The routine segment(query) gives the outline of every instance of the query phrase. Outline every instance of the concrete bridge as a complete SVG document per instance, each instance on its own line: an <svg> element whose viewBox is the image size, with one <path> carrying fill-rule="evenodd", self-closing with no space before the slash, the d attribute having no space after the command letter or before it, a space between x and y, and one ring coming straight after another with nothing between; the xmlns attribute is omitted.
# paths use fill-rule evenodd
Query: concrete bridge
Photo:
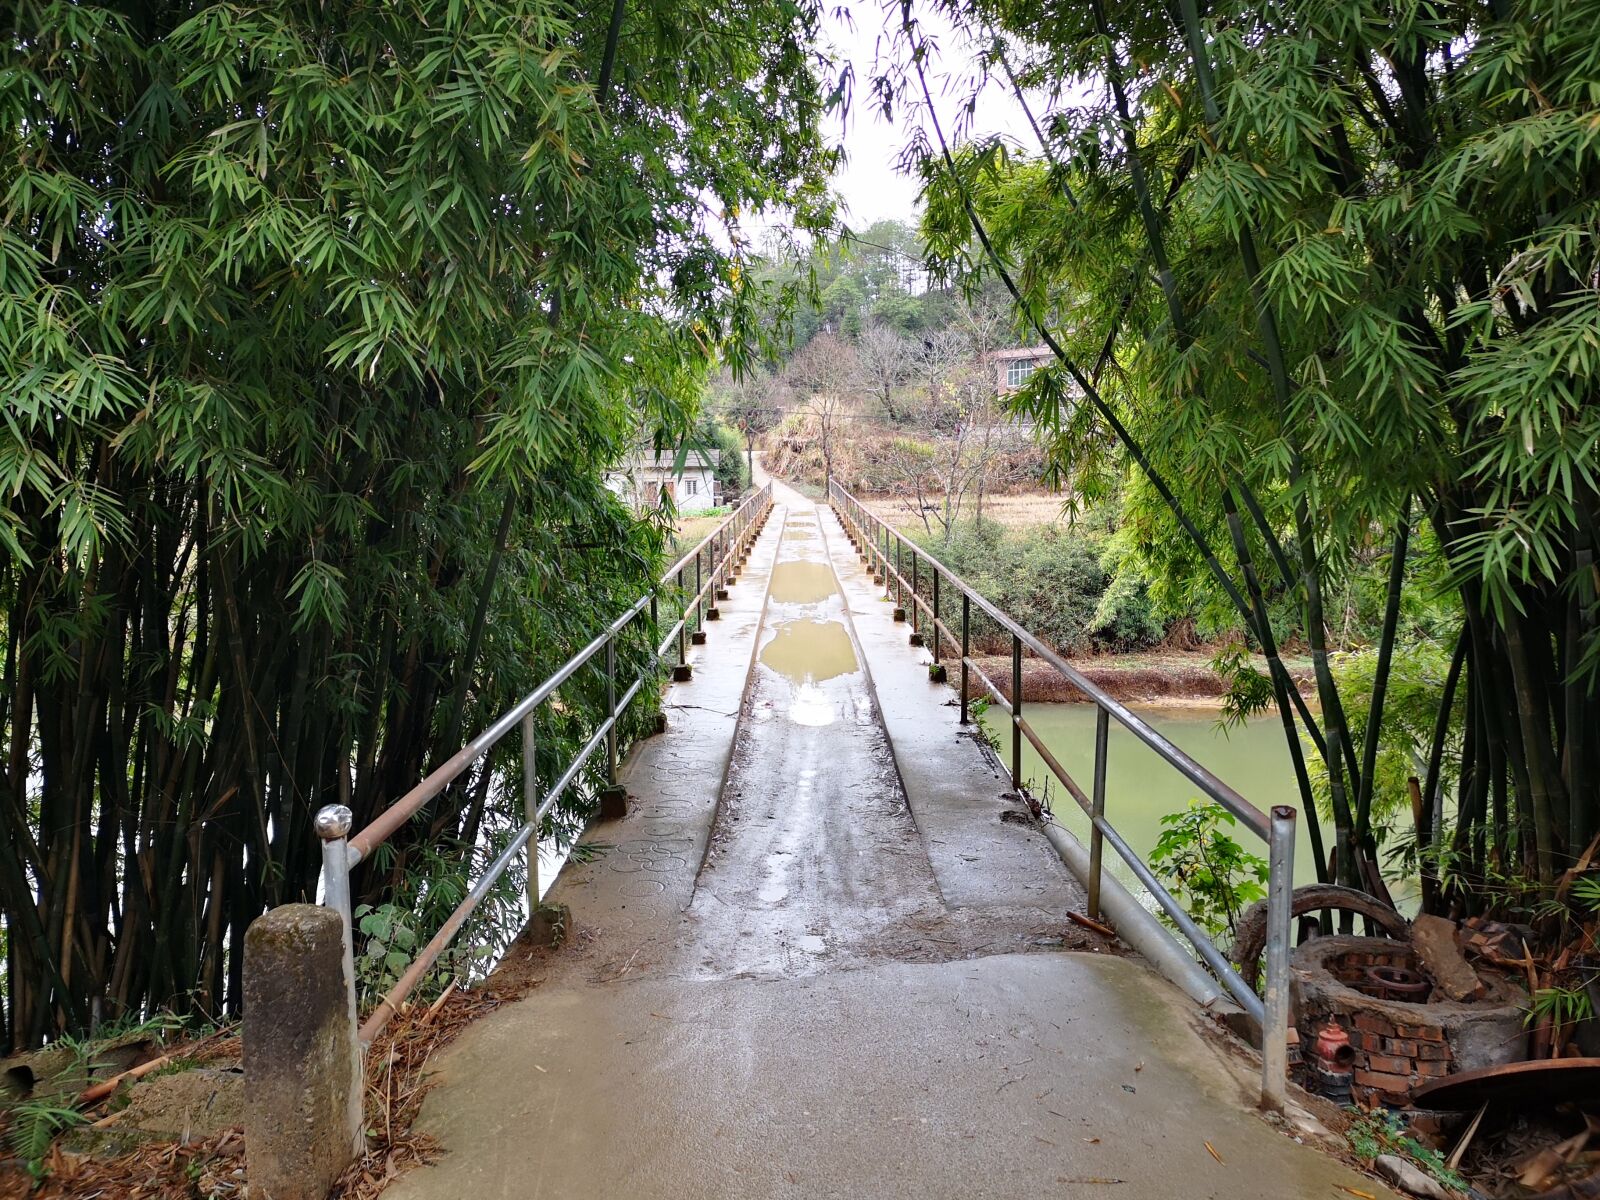
<svg viewBox="0 0 1600 1200"><path fill-rule="evenodd" d="M857 553L837 513L776 482L769 519L750 521L722 559L743 563L738 579L693 569L719 620L665 695L666 731L639 743L615 771L621 789L584 838L598 852L567 863L544 899L572 913L570 936L555 952L514 946L540 980L528 995L477 1022L442 1057L419 1124L447 1153L389 1188L393 1200L601 1197L1230 1197L1238 1200L1380 1194L1372 1183L1300 1141L1304 1113L1262 1118L1263 1068L1197 1001L1222 995L1213 982L1180 990L1125 947L1068 921L1091 903L1065 862L1070 836L1036 823L1001 762L960 722L960 706ZM337 1085L320 1097L290 1075L282 1102L262 1090L253 1103L293 1139L320 1122L341 1126ZM1199 971L1110 879L1122 902L1121 932L1182 983ZM328 898L337 909L347 860L343 829L329 829ZM350 1152L335 1137L287 1154L336 1172ZM437 789L428 781L395 808L394 826ZM554 800L529 780L529 828ZM476 752L525 716L514 712L475 742ZM307 1031L295 1043L310 1060L329 1043ZM348 862L382 837L370 828L352 841ZM247 957L272 953L253 928ZM280 1153L279 1178L306 1170ZM301 1003L299 993L265 998L262 1006ZM362 1030L365 1041L387 1016L382 1006Z"/></svg>

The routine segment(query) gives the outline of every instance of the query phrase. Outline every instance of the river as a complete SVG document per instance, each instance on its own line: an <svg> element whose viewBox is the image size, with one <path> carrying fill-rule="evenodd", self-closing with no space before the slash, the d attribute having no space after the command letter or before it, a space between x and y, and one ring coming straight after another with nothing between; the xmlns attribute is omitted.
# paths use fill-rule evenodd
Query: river
<svg viewBox="0 0 1600 1200"><path fill-rule="evenodd" d="M1297 789L1282 727L1275 717L1265 716L1225 732L1218 727L1219 710L1201 706L1167 707L1129 704L1129 708L1262 811L1282 802L1299 809ZM1161 833L1161 817L1181 810L1201 794L1196 788L1113 719L1110 730L1105 813L1119 833L1147 861ZM1095 706L1075 703L1027 703L1023 708L1031 726L1087 793L1092 783ZM1045 777L1051 777L1050 795L1057 820L1087 844L1089 819L1053 777L1032 746L1024 739L1024 775L1034 795L1043 795ZM1295 879L1297 884L1316 881L1310 842L1303 829L1297 829ZM1136 895L1143 893L1129 868L1109 846L1104 861ZM1241 827L1234 837L1246 851L1266 857L1266 844ZM1007 756L1010 740L999 713L986 721Z"/></svg>

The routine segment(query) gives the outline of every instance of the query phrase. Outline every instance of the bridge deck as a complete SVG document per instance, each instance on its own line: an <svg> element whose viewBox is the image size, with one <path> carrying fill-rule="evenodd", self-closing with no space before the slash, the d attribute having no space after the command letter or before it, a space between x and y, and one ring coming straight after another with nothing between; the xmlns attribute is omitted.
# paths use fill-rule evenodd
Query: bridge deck
<svg viewBox="0 0 1600 1200"><path fill-rule="evenodd" d="M1137 961L1097 952L1062 916L1083 897L1041 836L1000 818L1007 782L959 729L949 689L933 684L830 514L778 483L778 505L695 665L695 679L668 692L669 731L638 746L627 763L630 815L588 831L603 853L564 869L548 897L572 906L577 932L531 995L476 1024L444 1057L422 1121L449 1153L392 1186L396 1200L564 1197L1233 1196L1337 1196L1340 1183L1374 1194L1375 1185L1287 1138L1253 1115L1253 1071L1198 1029L1188 1001Z"/></svg>

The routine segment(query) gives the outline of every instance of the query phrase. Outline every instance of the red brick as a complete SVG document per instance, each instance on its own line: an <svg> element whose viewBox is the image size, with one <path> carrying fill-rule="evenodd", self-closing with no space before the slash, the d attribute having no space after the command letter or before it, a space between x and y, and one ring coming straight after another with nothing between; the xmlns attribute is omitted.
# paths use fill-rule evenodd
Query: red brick
<svg viewBox="0 0 1600 1200"><path fill-rule="evenodd" d="M1441 1042L1419 1042L1414 1057L1420 1061L1449 1061L1454 1057L1447 1043Z"/></svg>
<svg viewBox="0 0 1600 1200"><path fill-rule="evenodd" d="M1400 1076L1408 1076L1413 1072L1415 1064L1409 1058L1377 1054L1369 1054L1368 1059L1368 1066L1371 1071Z"/></svg>
<svg viewBox="0 0 1600 1200"><path fill-rule="evenodd" d="M1423 1041L1438 1042L1444 1041L1444 1034L1441 1028L1433 1026L1397 1026L1394 1031L1393 1036Z"/></svg>
<svg viewBox="0 0 1600 1200"><path fill-rule="evenodd" d="M1354 1015L1354 1024L1357 1029L1391 1036L1396 1036L1396 1028L1391 1024L1375 1014L1365 1012L1361 1012Z"/></svg>
<svg viewBox="0 0 1600 1200"><path fill-rule="evenodd" d="M1411 1092L1411 1081L1408 1077L1375 1072L1356 1070L1353 1077L1356 1084L1381 1092L1384 1096L1401 1101L1409 1100Z"/></svg>
<svg viewBox="0 0 1600 1200"><path fill-rule="evenodd" d="M1380 1048L1384 1053L1413 1058L1418 1057L1418 1043L1412 1039L1394 1038L1384 1038Z"/></svg>
<svg viewBox="0 0 1600 1200"><path fill-rule="evenodd" d="M1423 1077L1441 1077L1450 1073L1451 1063L1439 1061L1421 1061L1416 1063L1416 1072Z"/></svg>

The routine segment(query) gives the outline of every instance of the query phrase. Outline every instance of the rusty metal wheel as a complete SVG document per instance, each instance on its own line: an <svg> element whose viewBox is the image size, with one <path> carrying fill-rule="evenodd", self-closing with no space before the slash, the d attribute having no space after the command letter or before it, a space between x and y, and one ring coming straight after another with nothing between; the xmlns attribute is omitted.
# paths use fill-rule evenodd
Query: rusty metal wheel
<svg viewBox="0 0 1600 1200"><path fill-rule="evenodd" d="M1294 888L1292 902L1292 916L1298 918L1326 910L1350 911L1367 918L1391 938L1404 939L1408 934L1410 922L1393 908L1364 892L1335 884L1315 884ZM1232 956L1244 981L1254 988L1265 943L1267 911L1266 900L1261 900L1250 906L1238 922Z"/></svg>

